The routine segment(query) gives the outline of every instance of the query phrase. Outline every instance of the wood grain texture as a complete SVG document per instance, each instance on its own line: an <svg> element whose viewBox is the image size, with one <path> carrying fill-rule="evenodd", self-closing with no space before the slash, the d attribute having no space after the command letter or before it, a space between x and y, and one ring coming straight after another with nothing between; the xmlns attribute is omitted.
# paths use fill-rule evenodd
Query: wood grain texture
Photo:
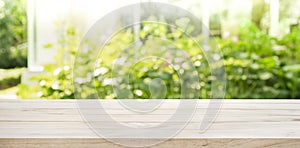
<svg viewBox="0 0 300 148"><path fill-rule="evenodd" d="M199 133L199 127L208 106L209 100L199 100L195 110L194 115L187 125L173 138L154 147L158 147L242 147L300 147L300 100L224 100L222 107L216 119L208 130L204 133ZM0 100L0 147L120 147L101 138L90 128L79 112L84 112L91 119L89 122L108 131L112 132L114 136L118 137L120 133L132 132L130 130L121 132L116 131L110 120L104 119L105 113L99 112L97 106L84 106L79 109L76 100ZM165 100L157 109L150 113L144 114L139 114L126 109L115 100L102 100L102 104L108 114L114 119L128 126L136 128L142 128L160 125L174 114L179 103L179 100ZM187 112L180 112L172 123L167 126L163 126L159 129L163 132L170 130L172 126L180 125L185 123L184 117L189 113L186 107ZM154 100L148 104L155 103L161 100ZM134 103L131 99L125 103ZM125 139L128 140L144 140L142 139ZM87 100L92 103L97 100Z"/></svg>
<svg viewBox="0 0 300 148"><path fill-rule="evenodd" d="M300 144L300 139L280 139L258 138L211 138L205 139L207 138L203 138L191 139L193 138L186 139L182 139L178 138L176 139L171 139L159 144L152 146L159 148L171 148L178 147L193 148L193 147L197 148L201 147L214 148L242 148L249 147L262 148L260 147L269 148L279 148L283 147L292 148L298 148ZM122 148L123 146L118 145L105 140L100 138L53 138L49 139L41 138L15 138L5 139L1 138L0 143L1 147L6 148L17 148L21 147L28 148L36 147L59 148L64 148L68 147L73 148L83 148L81 147L88 148L106 148L110 147L115 148ZM128 140L134 141L132 138Z"/></svg>

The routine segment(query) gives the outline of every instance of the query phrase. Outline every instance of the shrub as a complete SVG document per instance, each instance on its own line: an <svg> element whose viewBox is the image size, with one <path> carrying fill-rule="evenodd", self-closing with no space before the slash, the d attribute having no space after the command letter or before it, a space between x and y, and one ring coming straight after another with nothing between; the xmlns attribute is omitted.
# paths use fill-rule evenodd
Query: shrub
<svg viewBox="0 0 300 148"><path fill-rule="evenodd" d="M0 69L0 89L3 89L18 85L21 81L21 75L24 70L25 72L25 68L18 68L14 69Z"/></svg>
<svg viewBox="0 0 300 148"><path fill-rule="evenodd" d="M27 38L26 32L27 34L26 9L26 5L24 0L0 0L1 5L0 6L0 29L1 27L0 34L0 68L27 67L27 46L26 42Z"/></svg>
<svg viewBox="0 0 300 148"><path fill-rule="evenodd" d="M37 98L64 99L74 99L74 92L72 82L72 70L74 58L76 53L76 49L78 48L78 35L75 31L75 28L69 25L64 24L60 26L63 31L59 31L59 36L61 36L64 38L58 40L58 44L60 45L57 50L57 55L53 58L55 58L56 62L55 64L48 64L44 65L44 71L47 73L32 77L31 80L39 82L38 84L31 86L24 84L19 84L19 91L16 93L22 98L28 99ZM45 45L45 48L53 48L52 43L48 43L50 44Z"/></svg>
<svg viewBox="0 0 300 148"><path fill-rule="evenodd" d="M235 37L235 40L229 39L223 39L219 40L220 45L224 53L228 84L227 98L300 98L299 93L295 90L299 89L299 61L300 57L295 57L300 53L299 42L300 27L289 34L280 39L268 36L267 32L259 30L254 24L247 24L240 28L239 35Z"/></svg>
<svg viewBox="0 0 300 148"><path fill-rule="evenodd" d="M180 98L181 92L181 85L178 71L189 72L191 68L185 68L184 63L188 60L195 64L200 80L200 86L196 86L189 82L190 89L197 89L199 98L210 98L211 92L210 93L212 79L210 69L204 55L193 41L178 30L173 30L167 26L162 24L148 24L146 23L141 26L139 37L142 42L141 49L160 49L160 47L170 49L174 48L169 44L161 41L155 40L155 38L161 38L169 40L189 54L189 57L176 50L147 50L145 54L150 55L164 55L176 59L177 71L170 66L165 61L157 59L148 59L152 62L144 62L136 63L134 67L117 66L118 72L129 74L129 79L120 76L111 69L112 65L116 60L120 62L123 59L128 59L135 56L137 52L144 52L129 45L134 40L134 36L133 32L130 28L121 32L116 36L112 37L103 50L103 56L97 58L96 62L91 60L89 51L79 54L84 54L83 58L76 58L77 62L86 66L80 70L81 75L74 80L72 75L74 58L78 44L79 38L76 30L72 27L65 27L63 32L64 38L58 42L61 46L58 53L57 59L58 63L54 65L45 65L46 74L33 78L40 83L32 87L37 97L57 99L74 98L73 80L80 86L76 88L82 98L94 98L98 97L104 99L127 98L158 98L166 93L166 98L175 99ZM232 38L218 39L217 40L223 53L227 76L227 86L226 98L300 98L300 93L296 90L300 90L300 71L299 58L300 52L299 39L300 27L282 38L274 38L269 36L266 32L259 29L254 24L248 23L241 27L238 36ZM119 96L115 94L112 85L116 80L120 82L115 88ZM189 75L183 75L182 79L189 81ZM28 90L28 86L21 86L20 92L25 89ZM97 92L97 97L92 93L95 89ZM156 86L162 86L163 82L167 88ZM195 94L186 97L194 98ZM122 90L130 90L131 94ZM65 58L66 52L69 58ZM200 36L196 39L201 40Z"/></svg>

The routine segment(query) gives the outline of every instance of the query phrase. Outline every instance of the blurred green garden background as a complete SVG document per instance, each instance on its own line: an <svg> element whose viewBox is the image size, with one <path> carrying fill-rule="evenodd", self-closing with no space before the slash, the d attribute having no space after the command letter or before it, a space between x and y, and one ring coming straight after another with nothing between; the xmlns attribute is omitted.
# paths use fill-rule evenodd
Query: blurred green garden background
<svg viewBox="0 0 300 148"><path fill-rule="evenodd" d="M172 66L162 60L152 59L148 62L141 62L124 72L130 74L130 85L126 84L120 87L128 88L133 92L131 96L125 95L123 97L144 99L151 98L160 98L152 94L149 85L153 85L153 91L159 93L154 89L162 83L166 86L165 99L179 99L181 94L181 82L178 72L183 74L189 71L191 67L185 66L185 60L193 63L198 73L199 85L189 87L198 91L198 97L202 99L211 98L211 83L215 78L211 76L209 65L204 54L193 40L203 41L203 36L200 34L194 38L189 38L181 31L162 24L154 24L142 23L137 34L131 27L120 32L108 42L104 48L105 57L99 58L95 61L90 61L88 51L83 59L77 59L89 67L93 67L94 71L88 72L81 78L73 79L73 72L74 62L78 47L83 36L82 31L70 22L55 22L57 27L57 41L45 44L41 50L55 50L55 63L43 64L43 72L30 78L33 83L28 84L21 82L22 73L26 71L28 56L27 17L26 0L0 0L0 74L0 98L10 97L28 99L75 99L73 82L81 83L90 83L94 87L86 89L83 95L87 98L116 99L112 84L117 77L112 77L112 64L118 57L118 53L125 53L127 58L133 56L136 50L128 48L125 52L124 48L137 39L144 41L140 47L144 49L173 48L163 42L159 42L154 38L162 38L170 41L190 55L174 58L176 64ZM211 33L210 40L216 41L223 55L225 68L227 85L225 98L230 99L276 99L280 98L293 99L300 98L300 15L291 11L297 1L291 1L279 0L279 22L288 23L287 27L277 30L289 30L272 36L270 7L269 2L264 0L252 0L251 19L244 19L235 23L232 27L224 31L221 20L227 17L228 10L210 16L209 27ZM178 24L186 28L185 32L190 33L194 31L193 26L189 26L189 19L176 20ZM162 50L157 54L174 57L179 54L176 50ZM151 20L168 21L162 18L153 17ZM98 96L90 96L95 89ZM155 81L158 77L162 81Z"/></svg>

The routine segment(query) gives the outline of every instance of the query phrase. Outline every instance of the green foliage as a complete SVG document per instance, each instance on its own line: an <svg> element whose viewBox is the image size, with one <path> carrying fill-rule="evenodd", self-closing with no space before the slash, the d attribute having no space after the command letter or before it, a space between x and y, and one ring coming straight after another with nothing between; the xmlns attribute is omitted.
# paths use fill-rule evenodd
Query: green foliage
<svg viewBox="0 0 300 148"><path fill-rule="evenodd" d="M136 39L132 29L128 28L112 38L105 46L101 54L105 56L99 56L96 61L91 61L89 52L82 53L84 58L78 59L80 64L86 64L85 69L80 69L81 77L77 77L74 81L83 85L76 91L81 91L84 98L92 98L97 96L90 96L95 88L99 98L105 99L126 98L159 98L166 95L166 98L180 98L181 92L181 80L189 81L190 75L184 75L192 70L190 65L186 64L186 61L193 63L198 73L199 81L200 86L193 83L189 83L188 88L197 90L199 98L210 98L211 92L211 82L214 78L211 75L208 63L205 57L194 40L201 40L201 36L191 38L186 36L182 31L163 24L159 24L143 23L138 37L143 43L138 47L128 45ZM238 36L231 38L217 39L224 56L224 63L226 67L227 83L227 87L226 98L300 98L300 77L300 48L299 44L300 30L300 26L282 38L272 38L266 32L259 29L253 24L249 23L241 26ZM63 39L58 42L61 46L57 58L58 64L45 66L46 75L42 75L34 78L39 83L29 89L29 86L20 86L20 92L27 90L31 90L38 93L35 95L44 98L59 99L74 98L73 82L72 71L74 58L78 44L78 34L74 28L70 27L65 27L62 32ZM138 62L130 67L123 66L117 66L117 74L111 67L117 58L120 62L123 59L137 59L133 56L143 52L147 55L162 55L168 59L169 57L173 66L169 63L159 58L153 58ZM117 80L121 82L114 88L119 91L120 96L115 95L112 85ZM129 74L129 84L124 77L120 77L118 72ZM174 46L184 50L188 55L175 49ZM188 32L193 32L193 27L187 29ZM94 84L91 87L84 85L86 83ZM127 89L134 93L121 92ZM195 94L186 96L193 98ZM165 39L166 41L158 40L156 38ZM54 47L50 44L44 47ZM89 71L92 66L94 71Z"/></svg>
<svg viewBox="0 0 300 148"><path fill-rule="evenodd" d="M201 36L191 38L185 34L182 30L174 28L164 24L158 24L146 22L142 24L138 38L142 41L141 45L137 47L138 44L131 45L135 37L131 28L119 32L118 35L112 37L110 41L104 47L98 59L94 69L92 81L94 85L90 89L96 88L97 96L104 99L127 98L139 98L143 99L150 98L156 98L177 99L181 98L181 95L186 98L195 98L201 93L201 97L206 98L210 98L210 92L209 88L211 77L207 79L202 79L199 85L191 79L193 72L192 66L187 62L196 63L197 70L203 78L210 73L208 64L204 59L204 55L199 48L197 43L193 40L196 38L202 40ZM83 77L74 81L78 83L91 82ZM186 25L189 21L183 19L176 22L179 25ZM187 93L180 93L183 88L187 90L194 90L199 93L195 94L190 91ZM181 27L186 28L186 33L193 31L193 27ZM154 58L147 58L141 61L134 61L138 59L143 59L143 55ZM182 81L186 82L185 87L181 86ZM89 95L81 94L83 98L87 97ZM153 57L163 57L162 59ZM115 80L120 83L115 84ZM184 49L184 52L180 50L177 49ZM118 92L117 94L113 92Z"/></svg>
<svg viewBox="0 0 300 148"><path fill-rule="evenodd" d="M219 42L225 56L225 61L228 83L227 98L300 98L299 93L295 90L299 90L300 75L299 68L300 57L298 56L300 51L299 40L300 27L299 27L289 34L280 39L276 38L272 38L264 31L260 30L252 24L247 24L240 29L239 36L233 41L230 39L221 39Z"/></svg>
<svg viewBox="0 0 300 148"><path fill-rule="evenodd" d="M14 69L0 69L0 89L3 89L8 88L14 86L15 86L20 83L21 76L22 72L26 69L24 68L18 68Z"/></svg>
<svg viewBox="0 0 300 148"><path fill-rule="evenodd" d="M73 63L78 45L78 36L75 32L75 28L69 25L62 23L57 24L61 26L58 31L58 36L63 37L56 42L59 46L57 50L57 55L54 57L57 62L54 64L47 64L43 67L47 74L43 74L35 76L30 79L39 83L32 86L28 86L24 84L19 85L18 95L25 99L34 98L40 98L63 99L70 99L74 98L74 95L72 79L72 71ZM50 43L46 45L45 44L45 48L52 48L54 43Z"/></svg>
<svg viewBox="0 0 300 148"><path fill-rule="evenodd" d="M0 0L0 56L0 68L8 68L21 67L25 67L27 63L27 44L26 46L27 37L26 32L27 34L26 15L26 5L24 0Z"/></svg>

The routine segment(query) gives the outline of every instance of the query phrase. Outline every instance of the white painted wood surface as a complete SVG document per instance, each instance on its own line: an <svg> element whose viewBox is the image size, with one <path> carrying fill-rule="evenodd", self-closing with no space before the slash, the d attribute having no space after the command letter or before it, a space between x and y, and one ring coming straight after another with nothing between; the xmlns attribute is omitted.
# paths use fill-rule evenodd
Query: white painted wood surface
<svg viewBox="0 0 300 148"><path fill-rule="evenodd" d="M224 100L222 107L216 119L210 128L204 133L199 133L199 127L210 100L199 100L194 116L182 131L173 138L156 146L161 147L171 147L175 146L196 147L202 146L213 147L284 147L300 147L300 100ZM118 136L119 131L114 131L114 127L97 112L97 108L87 106L79 109L76 101L72 100L0 100L0 147L65 147L119 147L119 146L109 142L99 136L91 130L82 117L79 112L86 111L89 115L93 117L93 124L98 125L105 129L110 130ZM150 114L137 114L125 109L115 100L103 100L102 103L107 112L115 119L127 125L139 128L158 125L173 115L179 103L179 100L166 100L154 111ZM179 120L174 121L173 125L183 124L181 118L187 115L183 112L177 115ZM171 129L168 127L162 127L162 131Z"/></svg>

